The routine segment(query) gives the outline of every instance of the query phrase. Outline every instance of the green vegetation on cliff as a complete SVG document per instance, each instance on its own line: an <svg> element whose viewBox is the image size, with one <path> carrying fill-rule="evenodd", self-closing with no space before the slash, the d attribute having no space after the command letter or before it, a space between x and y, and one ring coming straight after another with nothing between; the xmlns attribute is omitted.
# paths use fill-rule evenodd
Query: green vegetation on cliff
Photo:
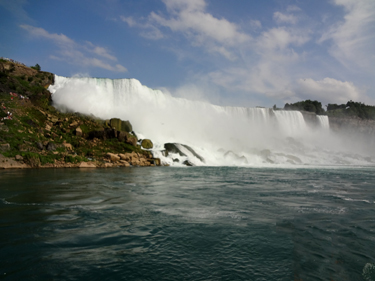
<svg viewBox="0 0 375 281"><path fill-rule="evenodd" d="M328 104L327 109L327 116L344 117L358 117L362 119L369 120L375 120L375 106L365 105L364 103L358 102L348 101L347 104L343 104L339 105L335 104Z"/></svg>
<svg viewBox="0 0 375 281"><path fill-rule="evenodd" d="M375 106L365 105L364 103L358 102L349 101L345 104L338 105L336 104L327 104L327 111L324 110L321 103L317 101L306 100L290 104L286 103L284 107L285 110L293 110L313 112L319 115L326 115L334 117L356 117L367 120L375 120Z"/></svg>
<svg viewBox="0 0 375 281"><path fill-rule="evenodd" d="M78 163L90 161L95 161L97 166L105 163L107 153L135 153L150 159L150 152L142 150L137 143L137 138L130 133L121 131L122 127L132 130L130 122L117 119L106 121L91 116L69 113L61 113L51 105L51 94L47 89L49 85L53 83L54 76L52 73L40 71L40 65L30 68L21 64L0 60L0 153L7 157L14 158L33 167L37 167L49 164L55 164ZM111 126L111 121L118 126Z"/></svg>
<svg viewBox="0 0 375 281"><path fill-rule="evenodd" d="M325 110L322 107L322 106L321 102L308 100L304 100L306 101L302 101L291 104L286 103L284 107L285 110L295 110L302 111L313 112L319 115L323 115L325 114Z"/></svg>

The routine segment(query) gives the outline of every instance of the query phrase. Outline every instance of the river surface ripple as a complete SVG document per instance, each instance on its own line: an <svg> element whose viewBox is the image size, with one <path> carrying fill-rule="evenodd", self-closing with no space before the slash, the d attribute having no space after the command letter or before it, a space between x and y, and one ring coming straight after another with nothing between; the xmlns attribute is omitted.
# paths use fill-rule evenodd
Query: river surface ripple
<svg viewBox="0 0 375 281"><path fill-rule="evenodd" d="M123 168L83 170L75 169L8 170L0 171L0 250L1 254L0 279L15 280L260 280L374 280L375 264L375 175L373 168L329 169L271 169L228 167L202 167L180 168L157 167L153 168Z"/></svg>

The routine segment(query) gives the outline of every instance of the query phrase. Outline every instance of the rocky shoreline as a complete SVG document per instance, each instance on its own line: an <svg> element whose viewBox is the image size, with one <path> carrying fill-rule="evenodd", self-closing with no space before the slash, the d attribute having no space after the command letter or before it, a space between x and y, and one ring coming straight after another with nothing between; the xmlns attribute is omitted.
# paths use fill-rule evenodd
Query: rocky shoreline
<svg viewBox="0 0 375 281"><path fill-rule="evenodd" d="M151 158L146 158L134 152L132 153L119 154L111 153L107 153L106 158L104 158L104 161L91 161L85 162L83 161L75 164L73 163L67 163L63 161L55 161L55 163L49 163L35 167L29 164L24 162L23 157L19 155L14 158L4 156L0 153L0 169L18 169L41 168L99 168L122 167L129 167L133 166L137 167L160 166L160 160Z"/></svg>

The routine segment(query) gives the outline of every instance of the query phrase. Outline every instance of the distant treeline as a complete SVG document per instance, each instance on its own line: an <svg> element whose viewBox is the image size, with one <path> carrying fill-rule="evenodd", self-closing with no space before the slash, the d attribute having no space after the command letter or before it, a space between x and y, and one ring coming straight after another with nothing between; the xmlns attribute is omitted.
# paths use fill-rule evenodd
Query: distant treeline
<svg viewBox="0 0 375 281"><path fill-rule="evenodd" d="M283 110L295 110L313 112L319 115L324 115L340 117L358 117L364 119L375 120L375 106L365 105L364 103L358 102L349 101L345 104L327 104L327 110L323 109L321 102L308 100L297 102L292 104L286 103Z"/></svg>

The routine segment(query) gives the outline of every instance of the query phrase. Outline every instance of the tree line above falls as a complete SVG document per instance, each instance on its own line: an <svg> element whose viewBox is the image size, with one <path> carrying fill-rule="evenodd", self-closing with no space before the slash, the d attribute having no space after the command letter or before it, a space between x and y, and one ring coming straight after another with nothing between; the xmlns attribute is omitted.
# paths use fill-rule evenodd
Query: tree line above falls
<svg viewBox="0 0 375 281"><path fill-rule="evenodd" d="M323 109L321 102L308 100L304 100L306 101L302 101L290 104L286 103L283 110L294 110L312 112L316 113L318 115L325 115L335 117L358 117L365 120L375 120L375 106L371 106L360 102L349 101L345 104L330 104L326 105L327 110ZM276 107L274 105L274 110Z"/></svg>

